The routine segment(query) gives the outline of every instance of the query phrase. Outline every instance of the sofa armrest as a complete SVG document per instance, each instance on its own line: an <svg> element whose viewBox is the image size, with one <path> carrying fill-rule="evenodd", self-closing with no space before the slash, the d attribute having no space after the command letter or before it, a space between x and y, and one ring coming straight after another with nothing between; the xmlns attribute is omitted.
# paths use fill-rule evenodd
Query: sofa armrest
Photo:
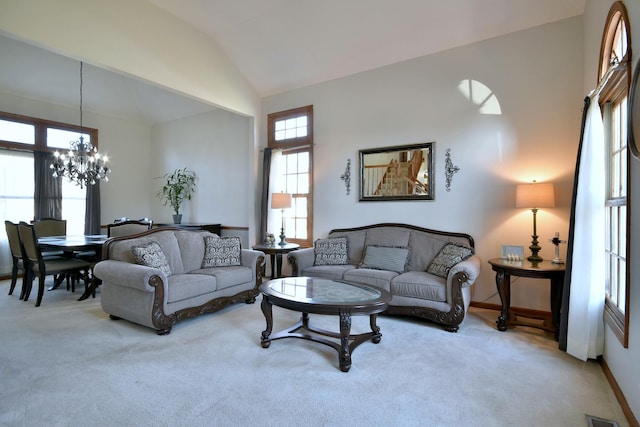
<svg viewBox="0 0 640 427"><path fill-rule="evenodd" d="M152 276L157 276L161 279L160 283L167 283L167 276L159 269L131 263L123 261L109 260L105 260L97 263L94 267L93 271L95 275L105 283L111 283L120 286L127 287L147 292L153 292L158 282L157 280L152 280Z"/></svg>
<svg viewBox="0 0 640 427"><path fill-rule="evenodd" d="M241 249L241 265L252 268L262 267L265 263L265 256L264 252L256 250L248 249ZM261 263L258 266L258 261ZM262 258L260 261L260 256Z"/></svg>
<svg viewBox="0 0 640 427"><path fill-rule="evenodd" d="M315 257L314 248L305 248L293 251L288 253L287 259L292 268L292 276L299 276L304 269L313 266Z"/></svg>
<svg viewBox="0 0 640 427"><path fill-rule="evenodd" d="M463 287L471 286L476 280L480 273L481 267L481 261L480 257L474 254L470 258L455 265L449 270L448 279L449 284L457 282Z"/></svg>

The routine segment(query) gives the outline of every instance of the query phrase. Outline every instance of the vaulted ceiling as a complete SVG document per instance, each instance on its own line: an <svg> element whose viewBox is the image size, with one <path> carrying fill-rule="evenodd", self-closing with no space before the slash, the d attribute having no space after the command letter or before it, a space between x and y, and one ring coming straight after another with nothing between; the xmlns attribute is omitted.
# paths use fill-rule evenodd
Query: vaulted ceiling
<svg viewBox="0 0 640 427"><path fill-rule="evenodd" d="M333 79L490 38L583 14L586 0L179 0L147 0L211 36L223 49L261 96L269 95Z"/></svg>
<svg viewBox="0 0 640 427"><path fill-rule="evenodd" d="M197 28L219 45L260 96L266 96L349 75L544 24L584 14L585 0L179 0L146 0L150 7L157 7ZM214 107L132 78L94 67L89 64L85 67L85 108L155 122L162 122L210 110ZM0 91L75 107L78 103L78 62L11 39L0 38L0 57L7 58L0 73Z"/></svg>

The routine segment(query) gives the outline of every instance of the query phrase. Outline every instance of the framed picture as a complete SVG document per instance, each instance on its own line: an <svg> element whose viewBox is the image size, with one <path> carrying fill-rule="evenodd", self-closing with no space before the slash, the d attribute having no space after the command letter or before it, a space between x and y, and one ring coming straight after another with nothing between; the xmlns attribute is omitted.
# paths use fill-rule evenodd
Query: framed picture
<svg viewBox="0 0 640 427"><path fill-rule="evenodd" d="M633 75L632 82L630 89L628 104L628 138L631 151L635 157L640 157L640 88L638 88L638 84L640 71L640 61L637 62Z"/></svg>
<svg viewBox="0 0 640 427"><path fill-rule="evenodd" d="M360 201L420 200L434 200L434 142L427 143L360 150L359 155L360 159Z"/></svg>
<svg viewBox="0 0 640 427"><path fill-rule="evenodd" d="M502 253L501 258L510 260L519 261L524 260L524 247L515 245L502 245Z"/></svg>

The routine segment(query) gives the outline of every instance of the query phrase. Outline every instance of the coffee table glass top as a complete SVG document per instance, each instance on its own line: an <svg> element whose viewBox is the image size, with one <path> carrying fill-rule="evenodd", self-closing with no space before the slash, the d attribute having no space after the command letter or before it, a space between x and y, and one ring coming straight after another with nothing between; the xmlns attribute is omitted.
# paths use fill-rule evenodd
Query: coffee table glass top
<svg viewBox="0 0 640 427"><path fill-rule="evenodd" d="M361 303L380 300L386 292L380 289L370 286L359 284L353 284L318 278L300 277L287 277L287 278L272 280L262 285L264 291L273 296L293 301L304 303L320 304Z"/></svg>

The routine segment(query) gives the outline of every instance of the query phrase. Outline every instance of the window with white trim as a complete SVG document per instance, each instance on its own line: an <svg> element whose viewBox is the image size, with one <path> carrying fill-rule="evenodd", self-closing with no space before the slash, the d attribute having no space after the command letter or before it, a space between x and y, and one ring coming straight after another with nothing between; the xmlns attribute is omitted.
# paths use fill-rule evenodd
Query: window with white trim
<svg viewBox="0 0 640 427"><path fill-rule="evenodd" d="M292 207L284 211L285 232L287 242L297 243L304 247L311 247L313 239L312 232L313 226L313 106L306 106L300 108L269 114L267 118L268 126L268 147L278 150L273 157L271 170L272 192L284 192L292 195Z"/></svg>

